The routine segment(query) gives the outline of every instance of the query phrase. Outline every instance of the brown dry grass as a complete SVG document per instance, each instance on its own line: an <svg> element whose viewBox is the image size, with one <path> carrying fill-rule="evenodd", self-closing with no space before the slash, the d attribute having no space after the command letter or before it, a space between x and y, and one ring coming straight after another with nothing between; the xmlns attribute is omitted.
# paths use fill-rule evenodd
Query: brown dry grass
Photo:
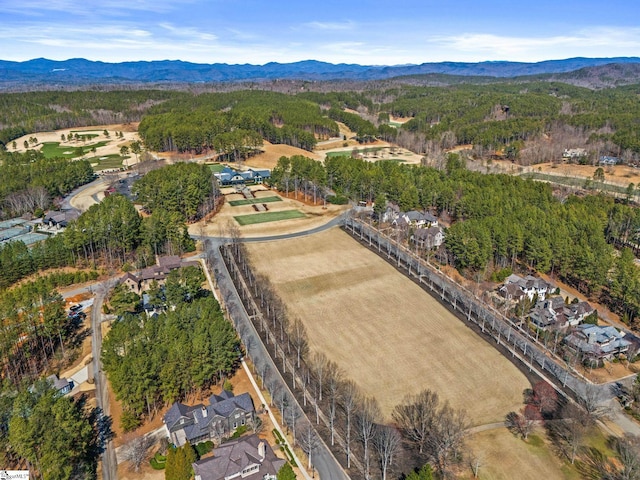
<svg viewBox="0 0 640 480"><path fill-rule="evenodd" d="M580 478L573 472L569 472L564 469L561 461L553 454L542 430L536 431L534 436L544 441L544 445L536 445L535 441L526 442L510 433L505 427L474 434L467 442L470 451L480 459L479 478L487 480L536 480L540 479L551 480L558 480ZM474 478L471 473L464 478Z"/></svg>
<svg viewBox="0 0 640 480"><path fill-rule="evenodd" d="M455 407L467 409L474 425L502 421L506 413L522 406L522 391L530 385L521 372L429 295L386 262L362 247L345 233L336 228L311 236L283 241L248 245L256 269L268 275L292 315L299 316L305 322L311 348L324 352L354 379L366 394L376 396L387 418L404 396L428 388L436 391Z"/></svg>
<svg viewBox="0 0 640 480"><path fill-rule="evenodd" d="M243 164L248 167L273 169L277 163L278 159L282 156L290 157L296 155L300 155L317 160L321 160L323 156L317 154L309 151L287 145L277 144L272 144L266 141L265 140L262 148L263 152L246 160Z"/></svg>

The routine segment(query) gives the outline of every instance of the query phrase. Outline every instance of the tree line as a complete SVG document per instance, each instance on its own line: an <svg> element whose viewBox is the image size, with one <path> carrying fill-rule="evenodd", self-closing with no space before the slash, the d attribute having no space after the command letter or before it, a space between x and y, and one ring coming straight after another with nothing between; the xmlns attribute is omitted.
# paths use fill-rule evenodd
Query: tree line
<svg viewBox="0 0 640 480"><path fill-rule="evenodd" d="M299 444L309 458L310 465L318 447L316 432L327 431L325 441L344 459L346 468L356 468L366 478L373 478L376 470L383 480L394 473L408 472L429 462L443 475L450 475L463 453L463 442L468 423L466 412L452 408L447 402L442 402L436 393L428 390L403 399L393 412L393 426L387 425L375 397L366 396L339 366L320 352L310 351L303 320L291 316L267 278L254 272L244 246L236 241L222 248L223 255L243 303L264 343L285 380L310 419L315 419L316 427L300 418L286 390L281 385L264 360L259 357L254 358L255 370L261 382L270 392L273 404L280 410L284 423L293 432L294 442ZM243 326L237 325L249 356L253 359L254 347ZM233 319L235 313L231 292L222 291L223 297ZM401 465L403 446L408 446L413 461ZM235 239L239 238L231 232L228 237Z"/></svg>

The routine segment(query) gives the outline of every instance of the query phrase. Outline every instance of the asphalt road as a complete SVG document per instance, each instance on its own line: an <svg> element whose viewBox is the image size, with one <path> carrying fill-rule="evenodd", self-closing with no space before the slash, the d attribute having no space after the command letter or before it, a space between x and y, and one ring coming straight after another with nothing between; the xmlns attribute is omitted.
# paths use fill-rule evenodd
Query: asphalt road
<svg viewBox="0 0 640 480"><path fill-rule="evenodd" d="M109 415L110 411L109 402L108 391L106 387L106 377L101 368L100 356L102 341L102 335L101 324L103 320L102 307L105 295L114 281L108 281L94 286L95 296L91 314L92 336L92 347L93 367L97 404L101 409L105 415ZM117 463L116 456L112 440L109 440L102 455L102 472L104 480L117 480Z"/></svg>

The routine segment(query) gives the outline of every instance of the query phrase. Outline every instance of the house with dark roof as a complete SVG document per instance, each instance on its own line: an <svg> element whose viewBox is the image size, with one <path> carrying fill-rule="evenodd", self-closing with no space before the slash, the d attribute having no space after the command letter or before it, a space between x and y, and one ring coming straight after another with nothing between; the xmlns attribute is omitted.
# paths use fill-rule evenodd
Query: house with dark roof
<svg viewBox="0 0 640 480"><path fill-rule="evenodd" d="M625 333L611 326L600 326L588 324L580 324L563 340L567 345L575 351L580 353L587 359L593 361L610 360L628 351L632 342L624 339Z"/></svg>
<svg viewBox="0 0 640 480"><path fill-rule="evenodd" d="M255 434L232 442L225 443L214 449L212 457L199 460L192 464L196 480L230 480L238 478L245 480L276 480L278 471L287 462L283 459L278 458L266 441L258 438Z"/></svg>
<svg viewBox="0 0 640 480"><path fill-rule="evenodd" d="M47 212L42 222L50 227L54 227L58 229L65 228L72 220L76 220L80 214L77 210L73 209L68 210L54 211Z"/></svg>
<svg viewBox="0 0 640 480"><path fill-rule="evenodd" d="M248 183L263 183L265 179L270 178L271 172L267 169L258 169L250 168L244 171L236 170L227 166L226 166L219 172L213 173L221 185L232 185Z"/></svg>
<svg viewBox="0 0 640 480"><path fill-rule="evenodd" d="M53 374L46 378L55 389L60 393L64 395L68 394L73 388L73 380L69 380L66 378L58 378L58 375Z"/></svg>
<svg viewBox="0 0 640 480"><path fill-rule="evenodd" d="M575 327L585 320L588 316L596 311L589 303L583 301L569 304L565 304L564 299L558 296L548 298L539 300L529 314L529 319L534 325L542 330L546 330L550 328L563 329L570 327Z"/></svg>
<svg viewBox="0 0 640 480"><path fill-rule="evenodd" d="M148 290L154 281L160 285L164 285L166 279L171 271L179 268L191 266L200 267L199 261L182 261L179 256L160 256L156 258L156 265L144 269L135 274L128 272L120 278L119 283L124 284L132 291L139 295L143 292Z"/></svg>
<svg viewBox="0 0 640 480"><path fill-rule="evenodd" d="M239 427L243 425L252 425L256 418L254 405L250 395L246 392L235 397L232 392L224 390L218 395L211 395L208 406L200 404L193 406L188 406L178 402L174 403L164 416L163 420L167 434L171 442L177 446L182 446L188 441L193 444L209 440L214 440L218 442L232 434Z"/></svg>

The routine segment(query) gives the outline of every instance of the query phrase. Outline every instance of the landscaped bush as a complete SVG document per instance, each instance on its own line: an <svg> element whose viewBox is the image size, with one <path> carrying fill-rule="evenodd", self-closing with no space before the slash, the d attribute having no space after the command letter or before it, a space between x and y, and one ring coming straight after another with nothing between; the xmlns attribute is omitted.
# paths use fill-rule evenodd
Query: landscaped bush
<svg viewBox="0 0 640 480"><path fill-rule="evenodd" d="M209 441L202 442L195 445L196 455L197 453L198 459L199 458L213 450L214 444L213 442L209 440Z"/></svg>
<svg viewBox="0 0 640 480"><path fill-rule="evenodd" d="M231 437L231 439L236 439L238 438L246 432L248 428L247 425L240 425L242 426L238 427Z"/></svg>
<svg viewBox="0 0 640 480"><path fill-rule="evenodd" d="M166 457L158 452L150 459L150 464L153 469L157 470L161 470L165 469L166 465Z"/></svg>

